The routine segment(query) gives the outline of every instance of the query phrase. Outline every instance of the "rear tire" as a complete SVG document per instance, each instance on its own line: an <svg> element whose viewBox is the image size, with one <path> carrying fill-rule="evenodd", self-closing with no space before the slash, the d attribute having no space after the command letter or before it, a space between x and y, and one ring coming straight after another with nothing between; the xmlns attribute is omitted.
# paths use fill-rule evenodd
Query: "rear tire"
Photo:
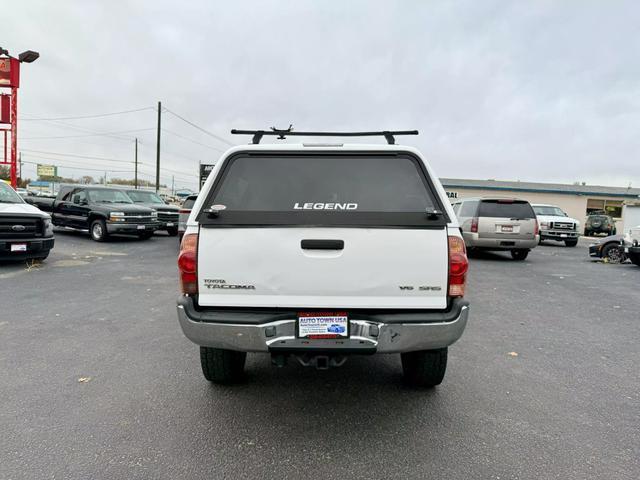
<svg viewBox="0 0 640 480"><path fill-rule="evenodd" d="M168 228L167 231L169 236L173 237L178 235L178 229L176 228Z"/></svg>
<svg viewBox="0 0 640 480"><path fill-rule="evenodd" d="M200 356L202 369L204 377L209 381L218 384L230 384L239 382L244 377L244 369L246 358L246 352L242 352L229 350L206 347L200 347Z"/></svg>
<svg viewBox="0 0 640 480"><path fill-rule="evenodd" d="M401 358L404 380L409 386L431 388L441 384L446 371L448 349L446 347L441 349L409 352L401 354Z"/></svg>
<svg viewBox="0 0 640 480"><path fill-rule="evenodd" d="M578 242L578 239L573 239L569 240L565 240L565 245L568 247L573 247L577 246Z"/></svg>
<svg viewBox="0 0 640 480"><path fill-rule="evenodd" d="M513 259L518 261L522 261L526 259L529 253L529 250L523 249L520 249L516 250L511 250L511 255Z"/></svg>
<svg viewBox="0 0 640 480"><path fill-rule="evenodd" d="M633 264L637 266L640 266L640 254L629 253L628 256L628 257Z"/></svg>
<svg viewBox="0 0 640 480"><path fill-rule="evenodd" d="M96 219L91 222L90 228L90 232L91 238L95 241L99 242L103 242L107 240L108 234L106 226L106 222L102 219Z"/></svg>
<svg viewBox="0 0 640 480"><path fill-rule="evenodd" d="M586 236L591 236L591 234L592 234L590 230L585 229L584 234Z"/></svg>

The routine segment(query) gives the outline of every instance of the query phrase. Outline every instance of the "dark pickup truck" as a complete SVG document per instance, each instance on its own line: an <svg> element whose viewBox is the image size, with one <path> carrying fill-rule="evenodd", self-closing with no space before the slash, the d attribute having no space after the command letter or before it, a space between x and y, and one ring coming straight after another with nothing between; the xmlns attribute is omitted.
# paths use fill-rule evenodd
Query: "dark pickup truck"
<svg viewBox="0 0 640 480"><path fill-rule="evenodd" d="M43 210L51 213L53 225L61 227L68 227L76 229L89 230L92 239L96 241L104 241L112 234L124 234L135 235L142 239L149 239L160 226L156 211L147 207L135 205L122 189L85 185L62 185L56 198L28 197L25 200Z"/></svg>
<svg viewBox="0 0 640 480"><path fill-rule="evenodd" d="M0 261L9 260L37 259L44 260L54 245L54 234L50 215L41 211L32 205L26 204L20 195L4 182L0 181Z"/></svg>
<svg viewBox="0 0 640 480"><path fill-rule="evenodd" d="M153 191L132 189L126 189L125 192L135 204L142 205L153 209L157 211L158 215L159 226L158 230L165 230L171 236L176 236L178 233L179 207L167 204Z"/></svg>

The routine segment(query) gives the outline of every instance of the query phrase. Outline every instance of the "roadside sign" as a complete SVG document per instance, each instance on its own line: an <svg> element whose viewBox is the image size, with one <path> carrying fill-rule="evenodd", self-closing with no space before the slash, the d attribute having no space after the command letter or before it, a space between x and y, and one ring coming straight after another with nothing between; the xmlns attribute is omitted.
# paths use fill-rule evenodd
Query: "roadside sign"
<svg viewBox="0 0 640 480"><path fill-rule="evenodd" d="M57 167L52 165L38 164L37 167L37 175L40 177L56 177L57 175Z"/></svg>
<svg viewBox="0 0 640 480"><path fill-rule="evenodd" d="M12 58L2 57L0 60L0 87L19 87L19 63L17 59Z"/></svg>
<svg viewBox="0 0 640 480"><path fill-rule="evenodd" d="M200 188L202 188L203 184L204 184L215 165L211 164L200 164Z"/></svg>
<svg viewBox="0 0 640 480"><path fill-rule="evenodd" d="M10 110L10 95L4 94L0 94L0 123L8 124L11 123Z"/></svg>

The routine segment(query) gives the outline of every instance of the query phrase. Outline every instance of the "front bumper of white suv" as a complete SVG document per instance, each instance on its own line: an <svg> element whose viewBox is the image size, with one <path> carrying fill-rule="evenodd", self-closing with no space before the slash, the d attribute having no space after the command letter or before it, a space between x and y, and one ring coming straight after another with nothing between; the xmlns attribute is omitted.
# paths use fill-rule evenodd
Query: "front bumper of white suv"
<svg viewBox="0 0 640 480"><path fill-rule="evenodd" d="M191 297L180 296L177 307L179 322L184 333L190 340L201 346L247 352L284 353L322 352L339 354L356 353L366 354L377 353L397 353L444 348L458 340L466 327L470 303L461 299L455 299L447 311L404 312L400 311L377 313L353 311L350 316L350 337L340 339L309 339L296 337L296 311L221 309L197 309Z"/></svg>

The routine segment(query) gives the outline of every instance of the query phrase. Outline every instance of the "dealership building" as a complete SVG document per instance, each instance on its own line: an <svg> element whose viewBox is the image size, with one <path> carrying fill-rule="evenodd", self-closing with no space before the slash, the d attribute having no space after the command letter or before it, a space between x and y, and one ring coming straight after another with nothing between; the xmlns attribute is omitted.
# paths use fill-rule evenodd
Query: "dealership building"
<svg viewBox="0 0 640 480"><path fill-rule="evenodd" d="M583 227L588 213L604 210L615 219L617 232L622 233L625 229L625 225L629 228L640 224L640 188L611 187L581 184L560 184L507 181L441 178L442 183L451 201L464 198L497 196L502 197L515 197L527 200L531 203L557 205L571 217L579 220Z"/></svg>

